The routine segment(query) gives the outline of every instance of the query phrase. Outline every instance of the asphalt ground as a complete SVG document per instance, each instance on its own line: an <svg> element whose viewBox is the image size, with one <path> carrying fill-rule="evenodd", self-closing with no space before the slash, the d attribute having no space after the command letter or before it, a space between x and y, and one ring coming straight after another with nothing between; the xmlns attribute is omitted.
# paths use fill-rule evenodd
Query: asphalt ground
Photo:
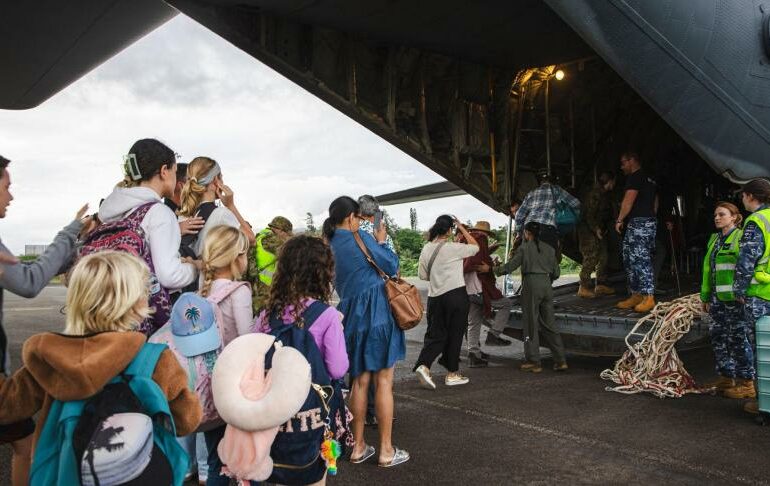
<svg viewBox="0 0 770 486"><path fill-rule="evenodd" d="M329 484L347 485L478 484L645 484L666 482L672 484L770 484L770 428L759 426L741 410L741 401L706 395L689 395L681 399L660 399L644 395L629 396L608 392L598 374L613 363L608 359L571 358L569 372L556 374L547 368L539 376L518 371L522 348L519 342L507 347L486 349L493 357L489 369L462 369L471 379L468 385L450 388L443 385L443 369L433 365L439 389L432 391L420 389L411 372L425 328L424 323L408 333L407 360L396 366L396 418L393 434L395 444L411 452L412 460L391 470L377 467L375 462L356 465L341 461L338 476L329 479ZM18 366L21 344L30 334L63 328L64 288L51 286L35 299L27 300L5 293L5 323L11 340L14 365ZM700 382L713 378L713 357L708 349L682 355L688 369ZM9 484L9 447L0 447L0 485ZM377 428L367 428L367 441L377 446Z"/></svg>

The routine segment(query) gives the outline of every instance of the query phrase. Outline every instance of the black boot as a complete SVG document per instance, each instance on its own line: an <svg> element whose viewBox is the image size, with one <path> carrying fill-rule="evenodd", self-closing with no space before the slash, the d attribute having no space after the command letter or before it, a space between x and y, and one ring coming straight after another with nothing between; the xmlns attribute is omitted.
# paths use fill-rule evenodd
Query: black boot
<svg viewBox="0 0 770 486"><path fill-rule="evenodd" d="M469 368L480 368L488 366L488 361L480 357L473 353L469 353L468 357L469 359Z"/></svg>
<svg viewBox="0 0 770 486"><path fill-rule="evenodd" d="M487 335L485 342L485 346L507 346L513 344L509 341L501 338L497 336L490 332Z"/></svg>

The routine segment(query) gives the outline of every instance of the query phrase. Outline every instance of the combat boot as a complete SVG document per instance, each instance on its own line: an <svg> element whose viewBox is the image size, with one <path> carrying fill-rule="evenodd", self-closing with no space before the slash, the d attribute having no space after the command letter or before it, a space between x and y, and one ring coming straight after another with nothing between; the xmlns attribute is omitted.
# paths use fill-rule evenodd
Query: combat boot
<svg viewBox="0 0 770 486"><path fill-rule="evenodd" d="M744 404L743 409L745 412L756 415L759 414L758 401L756 400L750 400Z"/></svg>
<svg viewBox="0 0 770 486"><path fill-rule="evenodd" d="M714 388L716 392L722 392L727 389L734 387L735 383L734 379L727 377L723 376L719 376L718 378L712 381L705 384L704 385L705 388Z"/></svg>
<svg viewBox="0 0 770 486"><path fill-rule="evenodd" d="M596 297L595 292L582 285L580 285L577 294L578 297L583 298L592 299Z"/></svg>
<svg viewBox="0 0 770 486"><path fill-rule="evenodd" d="M630 309L642 302L643 298L640 293L633 293L630 297L617 303L616 307L620 309Z"/></svg>
<svg viewBox="0 0 770 486"><path fill-rule="evenodd" d="M597 284L594 289L594 293L596 296L600 296L604 295L608 296L615 295L615 290L611 287L605 285L599 284Z"/></svg>
<svg viewBox="0 0 770 486"><path fill-rule="evenodd" d="M738 379L733 387L724 390L723 395L728 398L739 399L756 398L756 393L753 380Z"/></svg>
<svg viewBox="0 0 770 486"><path fill-rule="evenodd" d="M653 309L656 304L653 295L645 295L642 301L634 307L634 311L638 313L647 313Z"/></svg>

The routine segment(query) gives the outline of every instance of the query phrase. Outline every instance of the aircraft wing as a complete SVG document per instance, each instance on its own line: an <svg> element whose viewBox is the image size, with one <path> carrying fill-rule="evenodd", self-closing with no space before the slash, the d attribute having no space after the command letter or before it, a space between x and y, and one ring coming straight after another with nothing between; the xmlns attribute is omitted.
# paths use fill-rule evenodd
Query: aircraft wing
<svg viewBox="0 0 770 486"><path fill-rule="evenodd" d="M175 16L177 11L159 0L35 0L29 1L11 0L0 2L0 31L2 35L0 48L0 109L28 109L38 105L131 44Z"/></svg>
<svg viewBox="0 0 770 486"><path fill-rule="evenodd" d="M448 181L439 182L382 195L376 197L381 206L385 206L436 199L455 196L465 195L468 193L456 185Z"/></svg>

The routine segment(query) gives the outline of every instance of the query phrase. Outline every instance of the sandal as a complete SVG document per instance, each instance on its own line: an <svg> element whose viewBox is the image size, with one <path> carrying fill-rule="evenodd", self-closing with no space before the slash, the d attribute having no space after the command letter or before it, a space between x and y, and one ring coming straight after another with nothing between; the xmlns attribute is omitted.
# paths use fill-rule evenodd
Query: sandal
<svg viewBox="0 0 770 486"><path fill-rule="evenodd" d="M364 462L374 456L375 452L375 448L371 445L367 445L364 450L361 456L357 458L350 457L350 463L355 464L359 464Z"/></svg>
<svg viewBox="0 0 770 486"><path fill-rule="evenodd" d="M410 454L406 451L394 446L394 455L392 459L388 462L384 463L381 462L377 465L380 467L391 467L407 462L410 458Z"/></svg>

